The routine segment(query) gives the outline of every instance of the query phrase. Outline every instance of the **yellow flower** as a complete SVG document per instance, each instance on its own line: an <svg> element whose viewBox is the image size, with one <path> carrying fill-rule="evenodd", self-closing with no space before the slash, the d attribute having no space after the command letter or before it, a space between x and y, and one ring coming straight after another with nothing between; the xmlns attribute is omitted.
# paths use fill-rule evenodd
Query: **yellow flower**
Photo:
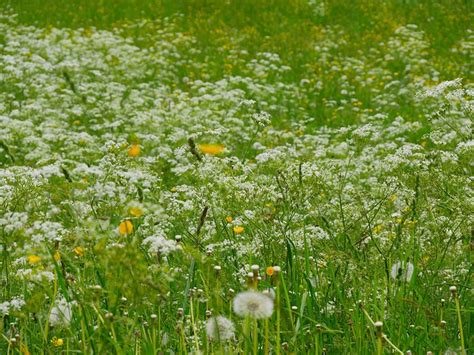
<svg viewBox="0 0 474 355"><path fill-rule="evenodd" d="M393 194L394 195L389 196L389 201L391 202L395 202L393 201L397 200L397 195Z"/></svg>
<svg viewBox="0 0 474 355"><path fill-rule="evenodd" d="M139 145L135 144L132 144L128 150L128 155L131 157L137 157L140 153L141 150Z"/></svg>
<svg viewBox="0 0 474 355"><path fill-rule="evenodd" d="M139 217L143 215L143 210L139 207L131 207L129 210L130 215L131 215L135 217Z"/></svg>
<svg viewBox="0 0 474 355"><path fill-rule="evenodd" d="M51 341L51 344L52 342L53 346L58 347L63 345L64 344L64 340L62 338L58 338L54 337Z"/></svg>
<svg viewBox="0 0 474 355"><path fill-rule="evenodd" d="M222 153L223 152L225 148L224 145L218 144L200 144L199 146L198 144L199 150L203 153L213 155L217 155Z"/></svg>
<svg viewBox="0 0 474 355"><path fill-rule="evenodd" d="M225 218L228 223L231 223L233 220L232 216L228 216Z"/></svg>
<svg viewBox="0 0 474 355"><path fill-rule="evenodd" d="M61 257L60 252L57 250L56 250L53 256L55 260L56 261L60 261Z"/></svg>
<svg viewBox="0 0 474 355"><path fill-rule="evenodd" d="M244 227L240 226L234 226L233 229L234 233L239 234L243 233L244 231Z"/></svg>
<svg viewBox="0 0 474 355"><path fill-rule="evenodd" d="M133 233L133 224L128 220L123 220L119 225L119 233L122 235L127 235Z"/></svg>
<svg viewBox="0 0 474 355"><path fill-rule="evenodd" d="M40 262L41 261L41 257L40 257L36 255L29 255L27 258L28 262L33 265L34 264L36 264Z"/></svg>
<svg viewBox="0 0 474 355"><path fill-rule="evenodd" d="M73 251L76 255L81 257L84 256L84 249L80 246L78 246L74 248Z"/></svg>
<svg viewBox="0 0 474 355"><path fill-rule="evenodd" d="M272 276L274 273L274 268L271 266L270 266L266 268L266 273L268 276Z"/></svg>
<svg viewBox="0 0 474 355"><path fill-rule="evenodd" d="M372 229L373 233L377 234L381 232L383 228L383 226L381 225L377 225Z"/></svg>
<svg viewBox="0 0 474 355"><path fill-rule="evenodd" d="M30 355L30 353L27 347L24 343L20 343L20 353L24 355Z"/></svg>

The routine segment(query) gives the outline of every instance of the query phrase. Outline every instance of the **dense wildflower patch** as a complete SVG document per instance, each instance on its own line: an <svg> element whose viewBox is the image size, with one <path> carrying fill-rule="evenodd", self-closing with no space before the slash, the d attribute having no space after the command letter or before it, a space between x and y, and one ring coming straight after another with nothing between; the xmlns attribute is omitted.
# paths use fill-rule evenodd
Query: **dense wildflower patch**
<svg viewBox="0 0 474 355"><path fill-rule="evenodd" d="M472 340L471 299L473 202L472 173L474 150L472 135L474 96L472 65L467 64L474 41L470 31L451 50L466 57L459 69L465 78L445 78L441 61L432 60L429 37L415 24L396 25L388 38L381 38L364 51L349 51L348 34L341 26L318 26L318 34L308 39L310 58L298 72L278 52L245 50L246 30L223 34L219 57L207 55L194 34L180 29L179 15L162 20L140 20L109 30L25 26L7 15L0 18L0 189L1 283L2 351L33 353L57 348L99 353L216 352L276 353L285 352L375 353L378 346L406 351L464 351ZM326 16L323 2L311 1L315 16ZM138 39L130 35L134 30L146 37Z"/></svg>

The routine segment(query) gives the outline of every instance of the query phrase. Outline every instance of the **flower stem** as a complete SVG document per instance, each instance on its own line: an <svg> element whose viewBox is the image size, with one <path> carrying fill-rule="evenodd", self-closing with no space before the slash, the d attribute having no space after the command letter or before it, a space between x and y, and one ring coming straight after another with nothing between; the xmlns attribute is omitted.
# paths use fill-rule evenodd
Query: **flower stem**
<svg viewBox="0 0 474 355"><path fill-rule="evenodd" d="M254 319L253 324L253 353L254 355L258 355L258 332L257 321L258 320Z"/></svg>
<svg viewBox="0 0 474 355"><path fill-rule="evenodd" d="M464 355L466 354L465 345L464 341L463 330L461 314L461 309L460 305L459 298L456 293L455 298L456 310L458 321L458 325L461 343L461 353Z"/></svg>
<svg viewBox="0 0 474 355"><path fill-rule="evenodd" d="M265 341L264 346L264 353L265 355L269 354L269 323L268 319L265 319L264 324Z"/></svg>

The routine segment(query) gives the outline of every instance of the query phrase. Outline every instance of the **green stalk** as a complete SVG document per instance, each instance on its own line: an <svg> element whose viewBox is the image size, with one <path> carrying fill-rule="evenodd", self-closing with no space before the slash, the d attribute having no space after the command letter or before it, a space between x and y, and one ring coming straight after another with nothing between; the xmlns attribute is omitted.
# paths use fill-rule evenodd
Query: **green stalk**
<svg viewBox="0 0 474 355"><path fill-rule="evenodd" d="M461 314L461 309L460 305L459 298L456 293L455 297L456 310L458 321L458 326L460 335L461 345L461 353L464 355L466 355L465 344L464 342L463 329Z"/></svg>
<svg viewBox="0 0 474 355"><path fill-rule="evenodd" d="M250 354L250 319L248 315L245 320L244 326L245 350L245 354Z"/></svg>
<svg viewBox="0 0 474 355"><path fill-rule="evenodd" d="M277 286L275 287L276 291L276 341L276 355L280 355L280 347L281 343L280 334L280 324L281 320L280 307L280 288Z"/></svg>
<svg viewBox="0 0 474 355"><path fill-rule="evenodd" d="M195 300L191 299L190 306L191 319L192 327L194 335L194 340L196 349L194 350L198 353L200 352L199 349L198 334L194 317L194 313L193 306L194 301Z"/></svg>
<svg viewBox="0 0 474 355"><path fill-rule="evenodd" d="M269 320L267 319L265 319L264 324L264 334L265 338L264 347L264 353L265 355L269 354Z"/></svg>
<svg viewBox="0 0 474 355"><path fill-rule="evenodd" d="M383 353L383 349L382 336L377 335L377 355L382 355Z"/></svg>
<svg viewBox="0 0 474 355"><path fill-rule="evenodd" d="M256 319L254 319L253 322L253 353L254 355L258 355L258 328L257 326L258 324Z"/></svg>

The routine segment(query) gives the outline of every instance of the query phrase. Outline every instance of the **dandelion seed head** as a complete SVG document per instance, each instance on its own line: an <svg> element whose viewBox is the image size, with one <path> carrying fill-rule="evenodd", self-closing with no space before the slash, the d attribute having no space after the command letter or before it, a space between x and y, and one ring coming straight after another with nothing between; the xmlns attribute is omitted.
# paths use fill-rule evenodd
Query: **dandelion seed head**
<svg viewBox="0 0 474 355"><path fill-rule="evenodd" d="M64 299L59 299L56 303L52 309L49 318L49 324L52 326L63 326L67 327L70 323L72 318L72 305Z"/></svg>
<svg viewBox="0 0 474 355"><path fill-rule="evenodd" d="M253 290L248 290L250 291L241 292L234 298L233 305L234 312L241 317L251 316L251 318L260 319L268 318L272 315L274 306L272 299L264 294Z"/></svg>
<svg viewBox="0 0 474 355"><path fill-rule="evenodd" d="M227 318L223 316L215 316L217 317L212 317L207 320L206 325L206 333L209 339L215 341L225 341L229 340L233 338L235 333L235 328L233 322Z"/></svg>

